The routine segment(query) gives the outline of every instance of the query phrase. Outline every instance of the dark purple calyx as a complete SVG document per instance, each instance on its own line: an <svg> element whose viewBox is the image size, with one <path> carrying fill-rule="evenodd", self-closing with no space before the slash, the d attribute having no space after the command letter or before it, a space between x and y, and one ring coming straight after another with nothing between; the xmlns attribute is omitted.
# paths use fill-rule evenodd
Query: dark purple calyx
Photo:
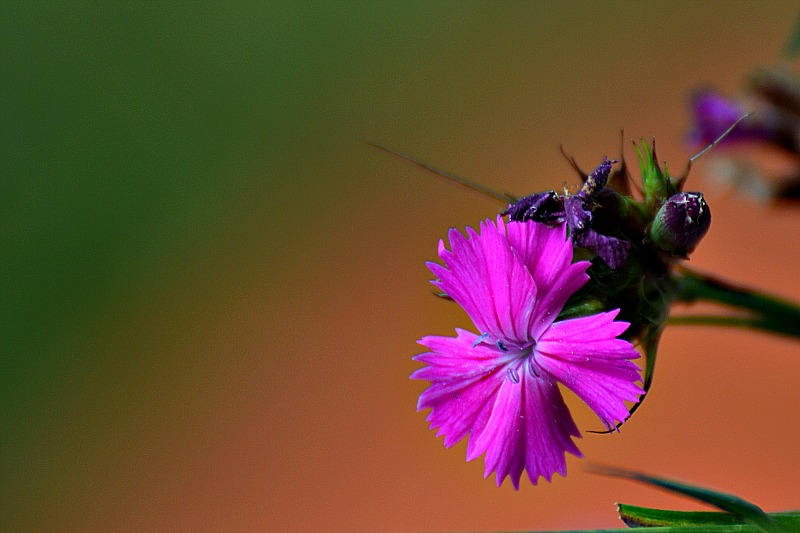
<svg viewBox="0 0 800 533"><path fill-rule="evenodd" d="M590 174L588 175L581 191L577 194L586 197L592 197L606 185L612 166L620 160L610 160L606 157L604 157L604 161Z"/></svg>
<svg viewBox="0 0 800 533"><path fill-rule="evenodd" d="M581 189L574 195L560 195L552 190L527 196L510 205L500 215L507 215L510 221L521 222L533 221L552 225L565 222L575 245L592 251L604 261L610 268L615 269L624 265L627 260L627 252L631 246L629 242L613 237L601 234L592 228L592 208L596 195L602 191L608 180L612 167L619 160L609 160L606 156L603 162L587 177Z"/></svg>
<svg viewBox="0 0 800 533"><path fill-rule="evenodd" d="M563 198L552 190L547 192L537 193L522 198L513 204L510 204L506 210L501 213L501 215L508 215L510 221L524 222L531 220L549 225L553 225L562 222L565 216Z"/></svg>
<svg viewBox="0 0 800 533"><path fill-rule="evenodd" d="M569 197L565 200L566 222L575 245L592 251L598 256L612 269L616 269L625 265L627 261L627 253L631 245L630 243L621 239L598 233L591 226L592 214L586 205L586 200L578 194Z"/></svg>

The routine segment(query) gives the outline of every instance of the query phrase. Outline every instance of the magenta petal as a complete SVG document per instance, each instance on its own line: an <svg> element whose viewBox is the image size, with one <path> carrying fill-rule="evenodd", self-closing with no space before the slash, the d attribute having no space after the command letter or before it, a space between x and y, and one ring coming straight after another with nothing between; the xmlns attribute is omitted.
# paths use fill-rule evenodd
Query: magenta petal
<svg viewBox="0 0 800 533"><path fill-rule="evenodd" d="M636 401L644 391L636 383L640 379L640 368L630 360L640 357L638 353L628 341L613 338L621 323L608 322L617 313L604 313L597 315L569 320L556 323L542 335L536 347L536 361L545 371L578 395L600 418L609 429L626 419L629 413L624 401Z"/></svg>
<svg viewBox="0 0 800 533"><path fill-rule="evenodd" d="M440 255L446 266L429 263L429 268L439 279L433 284L441 289L465 310L481 333L490 333L494 338L522 342L527 340L531 317L536 299L536 285L525 266L509 247L503 222L499 219L497 227L491 220L481 223L480 234L468 228L468 239L453 229L449 234L452 251L440 250Z"/></svg>
<svg viewBox="0 0 800 533"><path fill-rule="evenodd" d="M525 410L524 415L527 420L526 451L526 470L532 483L536 485L540 476L550 481L554 472L566 476L566 468L565 451L579 457L583 456L570 437L580 437L580 433L573 420L556 383L549 379L538 379L529 378L526 382Z"/></svg>
<svg viewBox="0 0 800 533"><path fill-rule="evenodd" d="M480 417L491 401L502 382L502 375L497 372L491 372L481 376L477 376L460 381L455 381L432 384L420 397L418 404L418 411L427 408L432 409L427 418L432 430L438 428L437 436L444 436L444 443L447 448L451 447L474 430Z"/></svg>
<svg viewBox="0 0 800 533"><path fill-rule="evenodd" d="M457 330L458 338L428 336L419 342L434 351L416 355L415 360L424 362L428 365L414 372L411 377L415 379L431 381L431 386L419 397L418 410L429 408L433 410L427 417L432 429L439 429L437 436L445 435L445 447L450 447L466 436L479 423L478 418L485 406L494 396L501 383L502 375L498 375L498 355L503 355L494 347L484 345L472 346L478 336L463 330Z"/></svg>
<svg viewBox="0 0 800 533"><path fill-rule="evenodd" d="M536 303L531 324L530 339L538 339L542 334L554 321L563 308L569 298L588 281L589 277L585 272L590 263L584 261L570 265L561 272L545 290L541 291L540 298Z"/></svg>
<svg viewBox="0 0 800 533"><path fill-rule="evenodd" d="M457 329L457 337L426 336L418 342L433 351L414 356L414 360L425 363L430 366L421 368L412 374L412 379L425 380L433 382L460 380L489 372L498 366L498 352L497 348L483 344L473 345L478 338L475 334L463 330Z"/></svg>
<svg viewBox="0 0 800 533"><path fill-rule="evenodd" d="M581 457L580 452L571 437L581 437L554 380L537 378L526 375L518 384L506 379L498 389L487 423L479 433L473 432L470 441L467 460L472 460L485 452L485 477L495 471L498 487L507 476L517 490L522 473L526 470L532 483L536 484L540 476L550 481L554 473L566 474L565 452Z"/></svg>
<svg viewBox="0 0 800 533"><path fill-rule="evenodd" d="M532 327L529 335L535 340L555 319L570 296L587 282L589 278L585 272L591 264L586 260L571 265L573 255L573 244L567 237L565 224L549 227L543 224L528 222L523 223L513 222L508 224L508 241L515 253L525 265L530 273L537 288L537 300L531 321Z"/></svg>
<svg viewBox="0 0 800 533"><path fill-rule="evenodd" d="M471 460L485 452L485 478L495 471L498 487L506 476L510 475L515 488L518 488L520 477L525 465L524 456L525 451L524 442L525 435L524 424L524 418L520 417L522 408L521 396L523 388L522 383L514 383L509 380L504 380L498 390L492 406L488 421L482 431L474 433L470 438L467 460Z"/></svg>
<svg viewBox="0 0 800 533"><path fill-rule="evenodd" d="M528 269L537 286L541 288L551 286L553 282L572 261L573 253L573 246L566 236L566 227L563 223L554 227L549 227L543 224L535 223L516 223L512 222L507 225L508 238L510 245Z"/></svg>

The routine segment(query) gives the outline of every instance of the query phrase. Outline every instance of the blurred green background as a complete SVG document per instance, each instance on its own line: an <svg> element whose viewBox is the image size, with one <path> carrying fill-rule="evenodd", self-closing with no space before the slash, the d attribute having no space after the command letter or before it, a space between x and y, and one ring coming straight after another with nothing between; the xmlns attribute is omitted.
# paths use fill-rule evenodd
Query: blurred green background
<svg viewBox="0 0 800 533"><path fill-rule="evenodd" d="M474 225L503 207L421 173L362 144L378 141L494 187L520 194L557 187L574 178L556 149L561 142L587 167L618 151L620 128L631 138L658 136L661 156L679 169L686 159L687 97L694 86L709 83L733 92L755 65L773 64L798 15L796 2L749 3L237 2L62 3L41 2L0 3L1 283L0 522L7 531L264 531L402 531L597 527L614 525L612 501L678 505L665 496L583 473L574 459L567 478L517 492L481 478L482 464L464 464L464 445L445 451L413 406L425 384L408 381L417 338L469 325L459 310L432 297L424 262L435 257L436 243L450 226ZM798 405L796 344L746 333L683 329L667 333L653 396L619 436L588 435L580 444L588 458L685 478L751 498L771 510L796 505L798 417L787 419L775 405ZM798 213L755 207L722 191L710 192L715 224L692 264L800 300L795 271L800 252L788 248L783 262L764 263L787 229L800 224ZM745 211L756 242L742 243L740 225ZM590 413L577 413L581 429L598 428Z"/></svg>

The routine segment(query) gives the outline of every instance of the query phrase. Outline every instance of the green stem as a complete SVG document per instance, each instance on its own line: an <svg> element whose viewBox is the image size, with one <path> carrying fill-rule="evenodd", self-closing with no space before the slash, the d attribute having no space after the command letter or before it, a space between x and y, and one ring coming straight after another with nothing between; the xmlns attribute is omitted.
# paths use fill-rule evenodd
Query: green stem
<svg viewBox="0 0 800 533"><path fill-rule="evenodd" d="M677 277L676 302L693 303L700 301L713 302L748 313L743 317L707 316L686 316L669 318L672 324L698 325L716 325L757 329L800 339L800 306L789 301L731 284L705 274L682 268Z"/></svg>
<svg viewBox="0 0 800 533"><path fill-rule="evenodd" d="M760 325L761 320L752 318L740 317L734 317L714 315L682 315L678 316L668 317L667 324L671 325L722 326L756 329L761 329Z"/></svg>

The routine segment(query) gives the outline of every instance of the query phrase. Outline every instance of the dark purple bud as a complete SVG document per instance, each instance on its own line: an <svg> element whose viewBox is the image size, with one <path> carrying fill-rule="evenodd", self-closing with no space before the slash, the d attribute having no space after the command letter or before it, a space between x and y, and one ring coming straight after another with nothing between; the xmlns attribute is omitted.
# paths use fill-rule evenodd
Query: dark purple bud
<svg viewBox="0 0 800 533"><path fill-rule="evenodd" d="M562 222L565 218L563 198L551 190L546 192L538 193L527 196L510 205L501 215L508 215L510 221L524 222L530 220L551 225Z"/></svg>
<svg viewBox="0 0 800 533"><path fill-rule="evenodd" d="M591 250L598 256L612 269L616 269L624 265L627 261L627 252L631 245L626 241L599 233L591 227L592 217L591 211L586 208L585 201L581 196L573 195L565 200L566 221L572 238L575 245Z"/></svg>
<svg viewBox="0 0 800 533"><path fill-rule="evenodd" d="M614 163L620 162L617 160L610 160L606 157L604 157L604 161L590 174L588 175L586 180L579 195L587 195L590 197L605 186Z"/></svg>
<svg viewBox="0 0 800 533"><path fill-rule="evenodd" d="M683 192L672 196L663 204L657 213L650 229L650 239L658 247L674 255L685 258L691 253L709 229L711 221L711 215L710 210L701 193L697 192Z"/></svg>

